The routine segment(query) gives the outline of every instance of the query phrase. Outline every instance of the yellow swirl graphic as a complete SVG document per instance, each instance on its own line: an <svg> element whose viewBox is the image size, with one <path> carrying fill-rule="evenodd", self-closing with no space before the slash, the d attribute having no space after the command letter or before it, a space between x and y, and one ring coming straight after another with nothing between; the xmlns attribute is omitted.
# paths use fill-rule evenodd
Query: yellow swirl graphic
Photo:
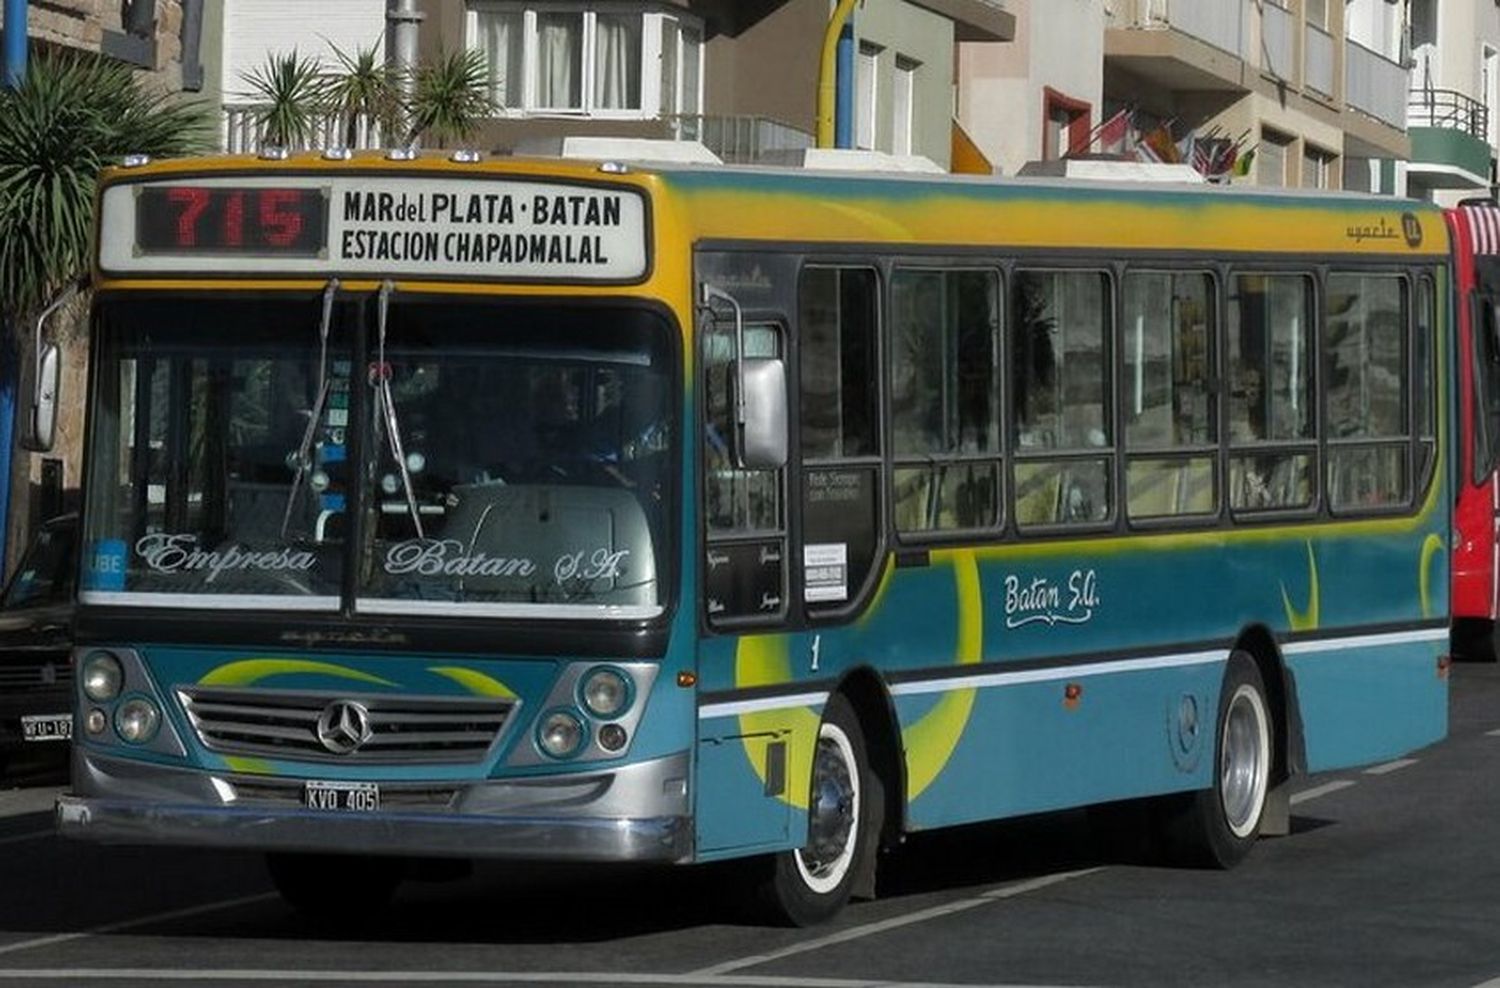
<svg viewBox="0 0 1500 988"><path fill-rule="evenodd" d="M1320 589L1317 565L1310 541L1306 543L1309 569L1309 602L1305 611L1298 611L1292 603L1284 583L1280 584L1281 593L1290 629L1295 632L1317 630L1320 625Z"/></svg>
<svg viewBox="0 0 1500 988"><path fill-rule="evenodd" d="M903 731L907 768L907 800L914 800L937 778L959 743L972 711L976 690L971 687L946 692L933 708ZM956 586L958 634L957 664L978 664L982 658L983 634L983 604L976 558L973 550L959 550L952 554Z"/></svg>
<svg viewBox="0 0 1500 988"><path fill-rule="evenodd" d="M440 666L428 668L428 672L449 679L478 696L512 699L516 698L516 694L503 683L481 672L463 667Z"/></svg>
<svg viewBox="0 0 1500 988"><path fill-rule="evenodd" d="M766 770L766 750L771 743L779 741L787 744L787 790L780 798L798 808L806 809L812 758L821 717L808 707L796 707L740 714L738 718L745 753L755 773L764 783ZM793 679L786 635L767 635L742 637L737 645L735 660L735 685L741 689L758 686L790 683Z"/></svg>
<svg viewBox="0 0 1500 988"><path fill-rule="evenodd" d="M304 673L322 675L395 688L397 684L354 668L312 660L263 658L235 661L212 670L199 681L199 685L210 686L248 686L274 676Z"/></svg>
<svg viewBox="0 0 1500 988"><path fill-rule="evenodd" d="M1443 550L1443 539L1435 533L1429 533L1425 538L1421 549L1419 567L1419 588L1421 612L1424 618L1432 617L1431 584L1431 562Z"/></svg>

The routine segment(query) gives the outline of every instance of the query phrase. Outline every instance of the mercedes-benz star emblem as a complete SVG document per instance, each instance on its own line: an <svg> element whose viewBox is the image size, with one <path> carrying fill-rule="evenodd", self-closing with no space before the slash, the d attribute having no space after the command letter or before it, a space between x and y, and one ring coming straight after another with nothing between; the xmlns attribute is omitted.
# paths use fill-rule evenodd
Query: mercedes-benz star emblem
<svg viewBox="0 0 1500 988"><path fill-rule="evenodd" d="M337 700L326 706L318 718L316 729L319 740L328 751L338 755L348 755L357 750L371 738L372 732L368 710L360 703L350 700Z"/></svg>

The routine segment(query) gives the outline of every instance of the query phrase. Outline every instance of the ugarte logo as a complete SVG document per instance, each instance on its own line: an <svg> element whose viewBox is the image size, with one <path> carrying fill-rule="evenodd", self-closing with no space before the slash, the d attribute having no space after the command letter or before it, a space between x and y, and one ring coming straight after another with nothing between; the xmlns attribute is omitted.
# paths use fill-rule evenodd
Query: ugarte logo
<svg viewBox="0 0 1500 988"><path fill-rule="evenodd" d="M1073 570L1065 581L1059 582L1043 577L1033 577L1024 583L1021 577L1009 574L1005 579L1005 611L1007 628L1016 628L1035 623L1044 623L1051 627L1060 624L1082 624L1090 621L1101 604L1096 570Z"/></svg>

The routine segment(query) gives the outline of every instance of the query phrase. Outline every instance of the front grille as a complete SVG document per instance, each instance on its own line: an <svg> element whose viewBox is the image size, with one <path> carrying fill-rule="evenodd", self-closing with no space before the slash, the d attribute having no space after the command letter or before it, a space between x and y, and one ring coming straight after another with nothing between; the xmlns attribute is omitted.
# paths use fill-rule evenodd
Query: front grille
<svg viewBox="0 0 1500 988"><path fill-rule="evenodd" d="M72 680L72 665L65 656L53 659L6 659L0 666L0 690L50 688L69 685Z"/></svg>
<svg viewBox="0 0 1500 988"><path fill-rule="evenodd" d="M191 687L177 690L179 699L203 745L216 752L303 760L348 763L475 762L487 755L517 702L509 699L428 697L353 696L260 690ZM317 724L325 708L339 700L353 701L368 710L370 738L349 754L334 754L319 740Z"/></svg>

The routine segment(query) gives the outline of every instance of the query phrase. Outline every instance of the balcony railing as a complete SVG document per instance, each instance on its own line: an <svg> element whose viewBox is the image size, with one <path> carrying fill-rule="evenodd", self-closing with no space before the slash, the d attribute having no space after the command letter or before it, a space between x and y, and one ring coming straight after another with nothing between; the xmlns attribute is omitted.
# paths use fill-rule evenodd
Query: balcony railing
<svg viewBox="0 0 1500 988"><path fill-rule="evenodd" d="M377 148L382 146L380 126L362 115L355 121L354 142L349 144L345 117L334 114L324 114L314 118L311 139L305 146L291 150L318 149L332 147ZM261 117L265 107L251 104L226 104L224 108L224 123L222 137L224 150L231 153L255 153L261 148L265 131Z"/></svg>
<svg viewBox="0 0 1500 988"><path fill-rule="evenodd" d="M1409 89L1409 69L1352 41L1345 40L1345 99L1349 106L1365 113L1399 130L1405 130L1407 126L1407 96Z"/></svg>
<svg viewBox="0 0 1500 988"><path fill-rule="evenodd" d="M726 163L748 164L773 159L779 155L814 147L814 135L795 127L770 118L748 115L707 116L703 115L679 115L668 119L676 139L699 141Z"/></svg>
<svg viewBox="0 0 1500 988"><path fill-rule="evenodd" d="M1461 131L1485 142L1488 136L1488 108L1481 102L1461 92L1442 89L1424 88L1411 91L1408 100L1407 127L1428 127Z"/></svg>
<svg viewBox="0 0 1500 988"><path fill-rule="evenodd" d="M1246 56L1244 23L1247 0L1135 0L1133 14L1129 19L1130 26L1139 29L1173 29L1241 58Z"/></svg>

